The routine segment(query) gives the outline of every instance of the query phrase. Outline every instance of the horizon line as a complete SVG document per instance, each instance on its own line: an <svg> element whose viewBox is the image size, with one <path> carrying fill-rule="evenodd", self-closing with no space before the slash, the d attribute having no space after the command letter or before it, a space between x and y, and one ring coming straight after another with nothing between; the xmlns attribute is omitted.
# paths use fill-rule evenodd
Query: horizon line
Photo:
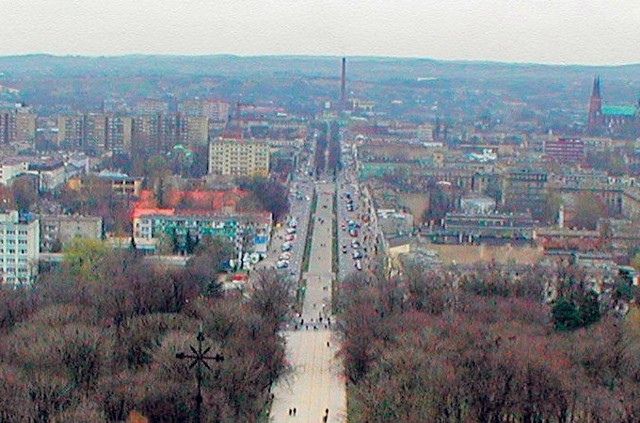
<svg viewBox="0 0 640 423"><path fill-rule="evenodd" d="M241 59L260 58L301 58L338 59L342 58L353 59L411 60L421 60L435 62L466 64L483 64L529 66L604 68L626 67L640 65L640 61L638 62L603 64L594 64L559 62L507 61L484 59L444 59L422 56L401 56L367 55L309 54L253 54L219 53L196 54L180 53L141 53L105 54L60 54L42 52L38 53L27 53L0 55L0 59L22 58L38 56L57 58L74 58L105 59L135 57L196 58L228 57Z"/></svg>

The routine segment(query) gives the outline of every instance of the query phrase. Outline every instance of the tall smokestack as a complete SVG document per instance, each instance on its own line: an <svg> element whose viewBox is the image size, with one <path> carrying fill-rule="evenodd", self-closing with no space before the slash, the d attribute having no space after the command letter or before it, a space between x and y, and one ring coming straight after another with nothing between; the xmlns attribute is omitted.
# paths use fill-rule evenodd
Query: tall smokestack
<svg viewBox="0 0 640 423"><path fill-rule="evenodd" d="M341 76L340 98L340 107L344 110L346 103L346 58L342 57Z"/></svg>

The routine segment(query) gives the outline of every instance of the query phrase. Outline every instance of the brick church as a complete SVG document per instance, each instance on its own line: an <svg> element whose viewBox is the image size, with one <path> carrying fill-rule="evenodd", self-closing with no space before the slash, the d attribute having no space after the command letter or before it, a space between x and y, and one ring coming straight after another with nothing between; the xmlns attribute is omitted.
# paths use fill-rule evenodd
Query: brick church
<svg viewBox="0 0 640 423"><path fill-rule="evenodd" d="M640 102L635 105L602 105L601 84L599 77L595 77L589 105L587 128L587 133L593 135L632 136L640 136Z"/></svg>

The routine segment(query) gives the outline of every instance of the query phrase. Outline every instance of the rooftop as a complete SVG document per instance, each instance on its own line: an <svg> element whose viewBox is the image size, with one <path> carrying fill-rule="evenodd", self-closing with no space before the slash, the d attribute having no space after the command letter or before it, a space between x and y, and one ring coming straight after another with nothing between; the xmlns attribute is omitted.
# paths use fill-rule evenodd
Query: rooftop
<svg viewBox="0 0 640 423"><path fill-rule="evenodd" d="M630 117L635 116L639 111L633 106L615 105L617 106L602 106L602 113L605 115L615 115L626 116Z"/></svg>

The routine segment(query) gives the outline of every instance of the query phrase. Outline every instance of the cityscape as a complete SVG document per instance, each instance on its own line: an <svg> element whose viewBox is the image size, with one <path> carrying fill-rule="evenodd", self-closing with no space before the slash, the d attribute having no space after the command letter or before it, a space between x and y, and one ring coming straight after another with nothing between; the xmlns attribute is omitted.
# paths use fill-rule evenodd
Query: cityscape
<svg viewBox="0 0 640 423"><path fill-rule="evenodd" d="M407 422L640 422L640 182L640 61L612 65L456 60L352 54L188 54L60 55L28 52L0 56L0 422Z"/></svg>

